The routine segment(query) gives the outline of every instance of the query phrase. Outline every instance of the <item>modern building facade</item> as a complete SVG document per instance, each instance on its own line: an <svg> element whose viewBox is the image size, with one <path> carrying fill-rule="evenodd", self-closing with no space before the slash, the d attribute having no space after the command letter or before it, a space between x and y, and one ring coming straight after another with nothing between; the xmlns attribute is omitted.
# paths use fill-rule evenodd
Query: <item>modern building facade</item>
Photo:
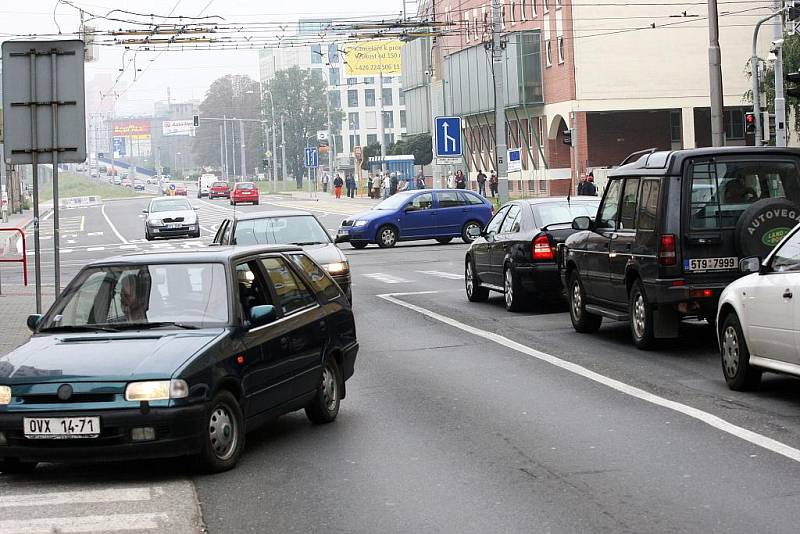
<svg viewBox="0 0 800 534"><path fill-rule="evenodd" d="M630 152L655 147L663 149L710 146L710 129L707 6L703 3L679 8L673 3L648 3L574 2L570 0L503 0L502 23L506 56L507 146L522 149L522 170L509 174L511 189L540 195L565 194L576 177L591 170L619 164ZM449 23L442 36L413 42L404 49L403 77L412 114L409 118L410 132L430 131L431 115L462 115L467 152L462 167L474 177L478 169L494 168L494 97L490 50L492 19L491 0L426 0L420 3L420 15ZM734 145L755 143L745 132L744 113L749 106L744 97L751 84L746 72L754 23L769 12L769 4L735 6L719 15L724 85L726 143ZM763 28L758 53L767 58L771 29ZM562 143L565 129L574 128L578 139L575 148Z"/></svg>

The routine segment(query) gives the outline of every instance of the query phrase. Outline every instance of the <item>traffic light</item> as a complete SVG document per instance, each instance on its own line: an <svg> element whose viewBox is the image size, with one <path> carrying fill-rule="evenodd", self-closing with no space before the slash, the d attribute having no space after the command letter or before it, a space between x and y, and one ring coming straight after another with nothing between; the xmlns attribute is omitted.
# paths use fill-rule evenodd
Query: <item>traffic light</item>
<svg viewBox="0 0 800 534"><path fill-rule="evenodd" d="M270 168L269 167L269 159L263 159L262 162L263 167L266 169Z"/></svg>
<svg viewBox="0 0 800 534"><path fill-rule="evenodd" d="M787 16L786 17L788 21L794 21L800 18L800 1L786 1Z"/></svg>
<svg viewBox="0 0 800 534"><path fill-rule="evenodd" d="M199 115L194 115L193 118L193 125L194 127L198 127L199 125Z"/></svg>
<svg viewBox="0 0 800 534"><path fill-rule="evenodd" d="M785 93L787 96L794 97L800 97L800 85L794 85L786 88ZM800 72L793 72L785 75L787 81L794 84L800 84Z"/></svg>
<svg viewBox="0 0 800 534"><path fill-rule="evenodd" d="M745 132L748 134L754 134L756 131L756 118L754 112L745 112Z"/></svg>
<svg viewBox="0 0 800 534"><path fill-rule="evenodd" d="M573 146L572 145L573 129L567 129L562 131L563 136L562 141L565 145Z"/></svg>

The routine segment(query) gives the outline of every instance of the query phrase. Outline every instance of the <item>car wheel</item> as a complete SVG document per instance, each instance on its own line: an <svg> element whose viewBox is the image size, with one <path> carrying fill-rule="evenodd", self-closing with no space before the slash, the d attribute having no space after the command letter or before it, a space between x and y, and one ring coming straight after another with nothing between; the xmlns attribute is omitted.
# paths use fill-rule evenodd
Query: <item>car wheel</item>
<svg viewBox="0 0 800 534"><path fill-rule="evenodd" d="M145 236L146 240L148 241L152 241L153 239L153 237L147 232L146 231Z"/></svg>
<svg viewBox="0 0 800 534"><path fill-rule="evenodd" d="M368 241L350 241L351 246L356 249L363 249L368 245Z"/></svg>
<svg viewBox="0 0 800 534"><path fill-rule="evenodd" d="M447 237L449 238L437 238L436 241L441 244L449 244L452 240L453 238L451 237Z"/></svg>
<svg viewBox="0 0 800 534"><path fill-rule="evenodd" d="M602 316L595 315L586 311L586 298L584 289L578 272L574 271L570 276L568 289L570 316L573 327L578 333L593 333L600 329L602 322Z"/></svg>
<svg viewBox="0 0 800 534"><path fill-rule="evenodd" d="M468 300L471 302L487 302L489 295L489 290L481 286L478 278L472 263L472 260L468 258L465 263L465 288Z"/></svg>
<svg viewBox="0 0 800 534"><path fill-rule="evenodd" d="M476 239L469 236L469 231L473 229L481 230L481 225L478 221L469 221L463 226L461 234L461 238L465 243L470 244Z"/></svg>
<svg viewBox="0 0 800 534"><path fill-rule="evenodd" d="M235 397L229 391L223 390L215 395L210 404L206 416L206 423L203 433L203 442L199 458L200 465L203 470L210 472L220 472L228 470L235 466L244 448L245 434L241 409Z"/></svg>
<svg viewBox="0 0 800 534"><path fill-rule="evenodd" d="M253 201L253 205L259 205L259 201L255 201L254 203Z"/></svg>
<svg viewBox="0 0 800 534"><path fill-rule="evenodd" d="M522 289L521 284L511 265L507 265L504 270L504 300L507 311L514 312L520 311L524 308L526 292Z"/></svg>
<svg viewBox="0 0 800 534"><path fill-rule="evenodd" d="M631 289L629 301L629 309L632 337L635 345L639 348L645 350L652 348L655 341L653 323L653 313L648 303L642 282L637 279L634 283Z"/></svg>
<svg viewBox="0 0 800 534"><path fill-rule="evenodd" d="M395 246L397 241L397 231L392 226L386 225L379 229L377 243L382 248L390 248Z"/></svg>
<svg viewBox="0 0 800 534"><path fill-rule="evenodd" d="M313 424L325 424L334 421L338 414L341 398L342 385L341 378L341 374L335 359L331 357L327 359L323 368L319 386L314 397L305 409L306 416Z"/></svg>
<svg viewBox="0 0 800 534"><path fill-rule="evenodd" d="M762 371L750 365L749 360L750 355L737 313L731 313L726 317L721 330L720 341L721 359L723 372L726 382L730 389L738 391L750 390L756 388L760 382L762 375Z"/></svg>
<svg viewBox="0 0 800 534"><path fill-rule="evenodd" d="M24 462L13 460L0 460L0 473L9 474L23 474L32 472L37 467L37 462Z"/></svg>
<svg viewBox="0 0 800 534"><path fill-rule="evenodd" d="M198 231L196 232L191 234L190 237L193 238L200 238L201 234L200 231Z"/></svg>

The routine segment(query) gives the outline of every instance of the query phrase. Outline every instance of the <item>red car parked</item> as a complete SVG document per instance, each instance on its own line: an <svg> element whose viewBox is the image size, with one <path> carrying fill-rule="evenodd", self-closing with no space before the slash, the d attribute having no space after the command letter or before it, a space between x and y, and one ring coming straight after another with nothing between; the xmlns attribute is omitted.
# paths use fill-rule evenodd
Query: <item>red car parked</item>
<svg viewBox="0 0 800 534"><path fill-rule="evenodd" d="M214 182L209 189L209 193L208 195L209 199L220 198L218 197L226 198L230 198L230 190L228 182Z"/></svg>
<svg viewBox="0 0 800 534"><path fill-rule="evenodd" d="M236 204L243 203L251 203L255 205L259 205L259 191L253 182L240 182L235 184L230 196L230 204L235 206Z"/></svg>
<svg viewBox="0 0 800 534"><path fill-rule="evenodd" d="M187 196L187 189L185 185L183 184L177 184L176 187L175 191L175 195L182 196Z"/></svg>

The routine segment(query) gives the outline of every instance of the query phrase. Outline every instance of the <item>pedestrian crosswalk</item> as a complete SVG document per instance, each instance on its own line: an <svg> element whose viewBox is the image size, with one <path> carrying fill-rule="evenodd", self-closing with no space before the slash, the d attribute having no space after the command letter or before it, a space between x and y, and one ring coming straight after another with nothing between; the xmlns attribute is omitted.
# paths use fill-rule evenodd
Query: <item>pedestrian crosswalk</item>
<svg viewBox="0 0 800 534"><path fill-rule="evenodd" d="M148 242L145 240L135 240L125 244L113 244L98 246L88 246L78 247L62 246L59 253L66 254L82 251L87 252L111 252L111 253L159 251L172 251L191 250L208 247L209 243L209 239L197 239L195 240L175 240L160 242ZM36 251L29 249L25 252L27 256L34 256ZM52 253L52 250L43 249L42 254Z"/></svg>
<svg viewBox="0 0 800 534"><path fill-rule="evenodd" d="M361 275L367 278L387 284L393 284L412 283L416 281L393 274L383 273L380 272L376 273L369 273ZM463 280L463 275L461 274L449 272L428 270L413 271L418 274L423 275L420 279L430 279L431 277L452 280Z"/></svg>
<svg viewBox="0 0 800 534"><path fill-rule="evenodd" d="M196 501L194 489L190 481L170 479L153 483L130 482L96 483L90 479L76 492L74 482L60 482L57 478L51 481L46 474L35 478L5 477L0 478L0 532L7 534L91 533L140 532L164 532L190 534L202 532L200 512Z"/></svg>

